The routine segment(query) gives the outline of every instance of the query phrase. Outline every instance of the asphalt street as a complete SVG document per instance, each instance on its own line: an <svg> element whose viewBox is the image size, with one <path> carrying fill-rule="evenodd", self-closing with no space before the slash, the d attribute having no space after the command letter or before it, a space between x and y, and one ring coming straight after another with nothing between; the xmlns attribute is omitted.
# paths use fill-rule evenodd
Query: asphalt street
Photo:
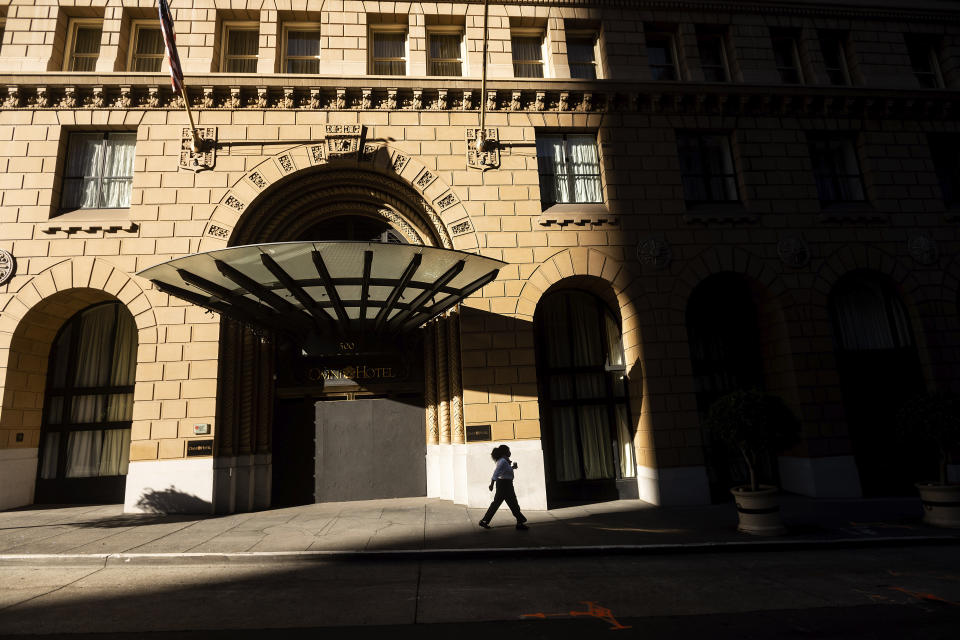
<svg viewBox="0 0 960 640"><path fill-rule="evenodd" d="M346 558L305 560L301 557L262 563L181 564L131 560L127 563L4 565L0 590L0 636L14 637L22 635L105 634L96 637L227 638L263 637L265 629L281 630L288 637L372 637L399 636L476 638L500 635L529 638L586 637L611 633L629 637L796 638L956 638L960 622L960 546L951 546L761 552L716 552L657 556L611 555L457 558Z"/></svg>

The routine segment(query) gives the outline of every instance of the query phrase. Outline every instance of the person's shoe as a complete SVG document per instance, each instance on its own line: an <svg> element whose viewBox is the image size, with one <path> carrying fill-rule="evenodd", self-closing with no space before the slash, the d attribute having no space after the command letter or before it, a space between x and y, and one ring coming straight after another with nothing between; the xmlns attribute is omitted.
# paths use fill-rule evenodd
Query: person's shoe
<svg viewBox="0 0 960 640"><path fill-rule="evenodd" d="M527 522L527 518L521 514L521 515L518 520L518 522L523 523Z"/></svg>
<svg viewBox="0 0 960 640"><path fill-rule="evenodd" d="M487 522L483 520L482 520L478 523L481 528L487 529L491 528Z"/></svg>
<svg viewBox="0 0 960 640"><path fill-rule="evenodd" d="M517 530L529 530L529 527L527 526L522 522L518 521L516 527Z"/></svg>

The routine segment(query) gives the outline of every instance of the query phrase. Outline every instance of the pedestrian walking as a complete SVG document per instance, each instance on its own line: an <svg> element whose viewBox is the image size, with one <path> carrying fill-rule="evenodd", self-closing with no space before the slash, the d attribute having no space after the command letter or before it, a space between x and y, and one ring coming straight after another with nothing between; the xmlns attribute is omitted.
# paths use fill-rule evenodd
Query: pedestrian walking
<svg viewBox="0 0 960 640"><path fill-rule="evenodd" d="M479 522L479 526L485 529L490 529L489 524L498 509L505 500L517 522L516 529L525 531L529 528L524 524L527 520L520 510L513 484L514 474L517 464L510 461L511 450L504 444L494 448L491 455L496 464L489 488L492 492L496 483L496 491L493 501L484 516Z"/></svg>

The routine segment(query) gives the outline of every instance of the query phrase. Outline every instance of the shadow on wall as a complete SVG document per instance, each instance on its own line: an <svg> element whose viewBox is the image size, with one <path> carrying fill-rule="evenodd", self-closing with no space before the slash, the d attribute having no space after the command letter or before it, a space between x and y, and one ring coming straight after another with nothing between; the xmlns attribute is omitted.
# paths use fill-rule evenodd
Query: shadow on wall
<svg viewBox="0 0 960 640"><path fill-rule="evenodd" d="M208 514L212 512L212 503L198 497L176 490L172 485L168 488L163 490L149 490L137 501L136 506L145 513L160 514Z"/></svg>

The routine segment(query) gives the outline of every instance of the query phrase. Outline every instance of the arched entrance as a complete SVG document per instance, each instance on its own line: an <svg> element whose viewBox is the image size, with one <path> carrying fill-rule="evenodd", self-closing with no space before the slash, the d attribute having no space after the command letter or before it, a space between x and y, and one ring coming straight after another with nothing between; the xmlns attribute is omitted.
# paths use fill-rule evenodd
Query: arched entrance
<svg viewBox="0 0 960 640"><path fill-rule="evenodd" d="M72 503L122 502L128 465L137 346L137 330L133 317L121 303L113 301L95 305L78 312L65 323L55 339L49 356L41 438L40 455L35 501L39 503Z"/></svg>
<svg viewBox="0 0 960 640"><path fill-rule="evenodd" d="M625 362L620 321L604 301L591 293L574 289L560 289L548 293L541 298L533 318L537 339L537 369L548 503L553 506L569 502L588 502L637 497L636 466L627 391Z"/></svg>
<svg viewBox="0 0 960 640"><path fill-rule="evenodd" d="M829 303L834 332L837 363L849 431L864 495L914 495L912 483L927 477L935 477L936 461L915 439L898 433L895 414L911 396L924 390L924 383L914 337L906 308L890 283L880 275L862 271L849 274L840 279L831 292Z"/></svg>
<svg viewBox="0 0 960 640"><path fill-rule="evenodd" d="M776 374L765 369L764 363L773 361L787 352L784 321L778 307L769 300L759 286L737 273L727 272L710 276L697 285L691 293L686 309L686 322L696 402L702 420L713 403L721 397L737 389L758 389L773 393L786 391L786 381L776 379ZM712 499L716 501L730 500L729 487L748 482L749 474L741 455L708 433L704 433L704 455ZM758 472L763 482L777 484L778 471L775 457L761 462Z"/></svg>

